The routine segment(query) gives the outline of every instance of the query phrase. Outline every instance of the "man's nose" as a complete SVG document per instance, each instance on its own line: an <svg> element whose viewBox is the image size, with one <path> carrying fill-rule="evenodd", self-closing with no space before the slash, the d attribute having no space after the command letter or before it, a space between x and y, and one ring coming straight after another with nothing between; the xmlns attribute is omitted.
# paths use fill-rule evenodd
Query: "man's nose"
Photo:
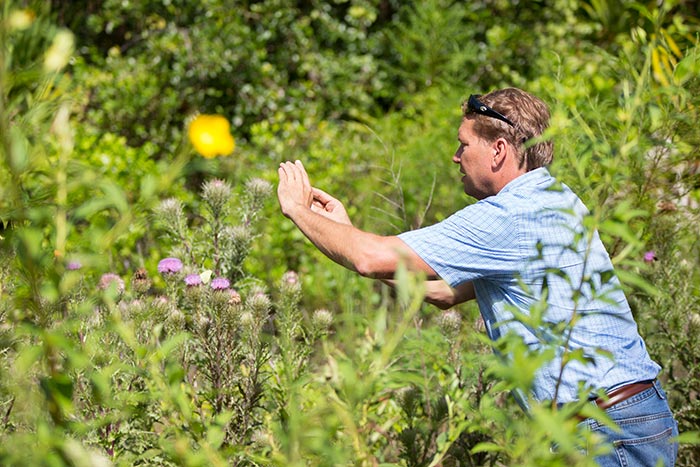
<svg viewBox="0 0 700 467"><path fill-rule="evenodd" d="M452 158L452 161L455 163L459 164L461 161L461 153L462 151L458 149L454 154Z"/></svg>

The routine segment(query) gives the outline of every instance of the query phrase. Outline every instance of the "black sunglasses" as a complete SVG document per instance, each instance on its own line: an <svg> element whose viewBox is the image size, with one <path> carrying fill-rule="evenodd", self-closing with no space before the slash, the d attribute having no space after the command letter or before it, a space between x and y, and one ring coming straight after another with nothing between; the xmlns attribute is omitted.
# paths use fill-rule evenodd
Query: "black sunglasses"
<svg viewBox="0 0 700 467"><path fill-rule="evenodd" d="M469 112L473 112L493 118L500 120L514 127L515 127L515 124L505 116L492 108L486 105L479 100L480 95L470 95L467 104L467 108Z"/></svg>

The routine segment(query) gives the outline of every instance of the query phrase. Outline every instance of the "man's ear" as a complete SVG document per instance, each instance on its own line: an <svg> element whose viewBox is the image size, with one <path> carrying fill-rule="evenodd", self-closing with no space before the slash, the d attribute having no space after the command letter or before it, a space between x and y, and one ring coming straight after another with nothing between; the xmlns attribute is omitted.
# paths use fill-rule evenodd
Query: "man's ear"
<svg viewBox="0 0 700 467"><path fill-rule="evenodd" d="M495 167L502 165L505 160L509 147L507 143L504 138L498 138L494 143L492 147L493 149L493 160L492 165Z"/></svg>

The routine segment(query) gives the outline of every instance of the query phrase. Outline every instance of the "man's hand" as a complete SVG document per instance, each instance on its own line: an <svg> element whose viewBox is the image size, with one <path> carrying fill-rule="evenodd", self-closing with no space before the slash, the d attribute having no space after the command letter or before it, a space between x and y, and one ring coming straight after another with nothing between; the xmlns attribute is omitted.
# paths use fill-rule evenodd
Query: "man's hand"
<svg viewBox="0 0 700 467"><path fill-rule="evenodd" d="M282 212L287 217L292 218L295 210L300 207L309 209L311 207L314 197L312 188L310 184L309 178L301 162L298 160L293 163L289 161L281 163L278 171L279 179L279 183L277 191L278 198Z"/></svg>
<svg viewBox="0 0 700 467"><path fill-rule="evenodd" d="M313 193L313 202L311 206L312 211L316 212L336 222L349 225L352 225L351 221L343 204L338 200L318 188L312 187Z"/></svg>

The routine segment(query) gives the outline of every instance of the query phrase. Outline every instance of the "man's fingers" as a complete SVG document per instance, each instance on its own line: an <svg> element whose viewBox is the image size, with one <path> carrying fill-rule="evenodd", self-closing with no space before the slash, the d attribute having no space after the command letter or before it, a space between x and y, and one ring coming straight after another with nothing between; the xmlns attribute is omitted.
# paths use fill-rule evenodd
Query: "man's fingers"
<svg viewBox="0 0 700 467"><path fill-rule="evenodd" d="M318 188L314 187L312 187L312 192L314 199L318 200L325 205L326 204L332 201L336 201L337 200L326 192Z"/></svg>
<svg viewBox="0 0 700 467"><path fill-rule="evenodd" d="M287 174L287 173L283 164L280 164L280 166L278 169L278 175L280 179L280 181L286 181L288 177Z"/></svg>
<svg viewBox="0 0 700 467"><path fill-rule="evenodd" d="M295 174L300 182L306 186L310 188L311 187L310 180L302 162L299 160L294 161Z"/></svg>

